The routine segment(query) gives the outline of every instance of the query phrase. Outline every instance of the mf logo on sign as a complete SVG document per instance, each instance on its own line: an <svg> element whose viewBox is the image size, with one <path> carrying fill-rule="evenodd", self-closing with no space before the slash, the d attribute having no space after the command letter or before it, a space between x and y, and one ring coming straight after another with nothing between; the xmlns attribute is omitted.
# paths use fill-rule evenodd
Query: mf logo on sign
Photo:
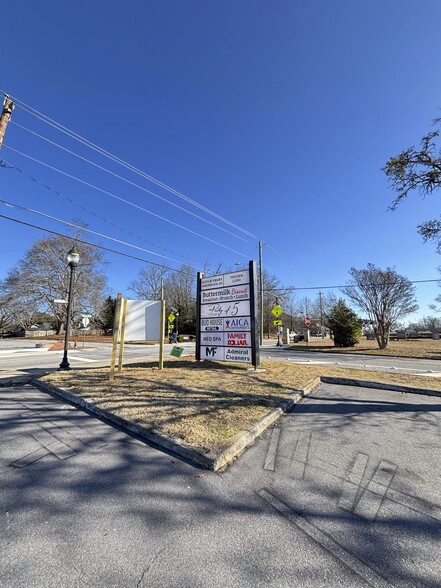
<svg viewBox="0 0 441 588"><path fill-rule="evenodd" d="M215 347L206 347L206 356L208 356L215 357L217 350L217 348Z"/></svg>

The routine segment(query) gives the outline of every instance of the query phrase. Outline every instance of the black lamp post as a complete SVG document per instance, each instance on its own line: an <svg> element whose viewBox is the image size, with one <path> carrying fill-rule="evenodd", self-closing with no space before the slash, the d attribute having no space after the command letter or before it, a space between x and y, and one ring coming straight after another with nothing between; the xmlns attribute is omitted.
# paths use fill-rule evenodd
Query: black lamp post
<svg viewBox="0 0 441 588"><path fill-rule="evenodd" d="M65 339L64 346L64 352L62 361L59 366L59 370L66 370L70 369L70 365L67 358L68 352L68 344L70 327L71 307L73 288L74 276L75 270L78 265L79 261L79 253L75 249L75 245L68 253L67 260L68 258L68 264L70 268L70 280L68 294L67 316L66 321Z"/></svg>

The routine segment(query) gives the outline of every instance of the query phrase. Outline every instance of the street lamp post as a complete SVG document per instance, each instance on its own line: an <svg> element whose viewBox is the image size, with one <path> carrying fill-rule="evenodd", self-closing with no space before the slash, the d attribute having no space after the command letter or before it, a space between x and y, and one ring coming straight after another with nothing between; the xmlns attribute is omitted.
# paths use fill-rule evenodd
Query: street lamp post
<svg viewBox="0 0 441 588"><path fill-rule="evenodd" d="M66 321L65 339L64 346L64 352L62 361L59 366L60 370L70 370L70 365L67 358L68 352L68 345L70 326L71 308L73 289L74 276L75 270L78 265L79 261L79 253L75 249L74 245L68 253L67 260L68 258L68 264L70 268L70 280L68 294L67 316Z"/></svg>

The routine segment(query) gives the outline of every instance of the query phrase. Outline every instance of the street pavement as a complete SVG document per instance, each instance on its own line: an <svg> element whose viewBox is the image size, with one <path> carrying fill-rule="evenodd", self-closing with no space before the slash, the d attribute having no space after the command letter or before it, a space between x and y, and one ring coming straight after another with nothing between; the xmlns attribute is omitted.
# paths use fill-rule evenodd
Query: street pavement
<svg viewBox="0 0 441 588"><path fill-rule="evenodd" d="M0 381L10 374L26 376L39 374L57 369L63 357L63 350L52 351L44 347L35 347L43 342L21 339L2 339L0 343ZM68 350L68 358L71 368L84 368L109 366L111 361L112 343L92 343L79 341L77 348ZM124 348L124 363L134 363L144 361L159 361L159 344L148 345L136 344L126 344ZM183 357L194 354L194 342L178 344L184 348ZM167 343L164 347L164 358L168 357L173 346Z"/></svg>
<svg viewBox="0 0 441 588"><path fill-rule="evenodd" d="M326 365L349 368L410 374L432 377L441 377L441 360L436 360L351 354L336 354L313 351L298 351L289 346L276 347L274 340L265 340L260 352L261 359L320 365ZM50 351L45 348L35 347L42 342L20 339L0 339L0 380L9 373L34 374L57 369L63 356L63 351ZM72 368L102 367L111 365L111 343L92 343L79 341L76 349L69 349L68 358ZM159 361L159 345L126 344L124 348L124 363L131 363L143 361ZM195 351L194 343L179 343L184 349L184 356L193 355ZM165 360L169 356L173 345L167 344L163 347Z"/></svg>
<svg viewBox="0 0 441 588"><path fill-rule="evenodd" d="M311 588L335 586L356 587L416 587L433 588L441 586L441 559L438 554L441 536L440 399L436 397L323 384L266 432L222 474L203 471L28 385L0 389L0 587L179 587L262 587Z"/></svg>

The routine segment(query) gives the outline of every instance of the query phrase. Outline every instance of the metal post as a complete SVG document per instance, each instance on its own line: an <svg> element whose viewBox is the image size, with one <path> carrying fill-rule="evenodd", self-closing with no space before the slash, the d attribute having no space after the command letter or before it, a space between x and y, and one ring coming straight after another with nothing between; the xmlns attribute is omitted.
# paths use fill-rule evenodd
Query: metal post
<svg viewBox="0 0 441 588"><path fill-rule="evenodd" d="M163 279L161 276L160 300L161 303L160 308L160 330L159 353L159 370L163 370L164 362L164 348L165 326L165 305L164 294Z"/></svg>
<svg viewBox="0 0 441 588"><path fill-rule="evenodd" d="M68 347L70 326L72 297L74 277L75 267L72 265L70 265L70 279L68 295L67 316L66 321L66 325L64 347L64 352L62 361L59 366L59 370L67 370L71 369L68 360Z"/></svg>
<svg viewBox="0 0 441 588"><path fill-rule="evenodd" d="M277 327L278 334L278 338L276 346L283 346L283 345L280 339L280 326ZM279 303L279 297L276 297L276 305L280 304Z"/></svg>
<svg viewBox="0 0 441 588"><path fill-rule="evenodd" d="M264 345L263 344L263 331L264 327L263 320L263 278L262 255L262 242L260 239L259 244L259 267L260 289L260 297L259 320L259 334L260 346Z"/></svg>

